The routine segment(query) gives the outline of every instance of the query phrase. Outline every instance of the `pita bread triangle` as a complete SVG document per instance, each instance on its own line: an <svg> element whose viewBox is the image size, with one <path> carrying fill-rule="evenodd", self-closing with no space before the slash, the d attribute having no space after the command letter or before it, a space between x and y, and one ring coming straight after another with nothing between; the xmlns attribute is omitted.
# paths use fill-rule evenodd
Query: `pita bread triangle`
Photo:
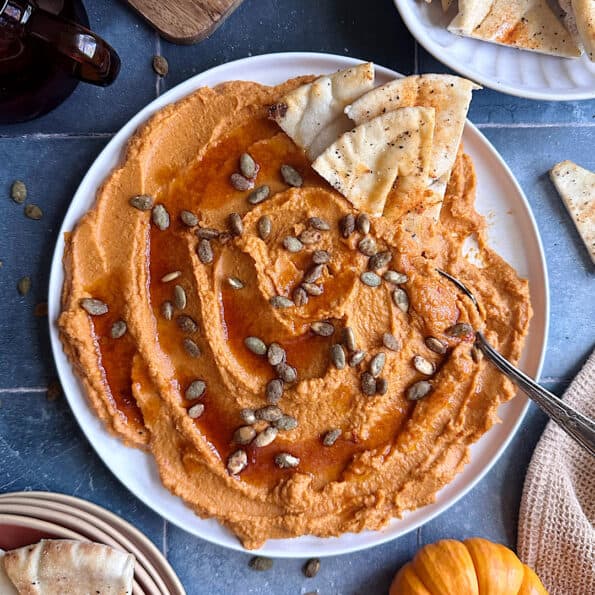
<svg viewBox="0 0 595 595"><path fill-rule="evenodd" d="M595 173L581 167L570 161L563 161L552 168L550 175L552 181L563 201L595 265Z"/></svg>
<svg viewBox="0 0 595 595"><path fill-rule="evenodd" d="M372 88L374 81L374 68L372 63L366 63L329 75L322 76L310 83L301 86L288 93L276 104L270 107L269 114L298 146L305 150L310 160L314 160L320 153L343 133L351 128L351 124L344 114L344 107Z"/></svg>
<svg viewBox="0 0 595 595"><path fill-rule="evenodd" d="M313 168L358 209L374 216L382 215L388 194L397 178L403 191L414 192L423 191L427 183L431 160L435 113L434 108L414 107L405 107L383 114L365 122L345 133L325 150L312 164Z"/></svg>
<svg viewBox="0 0 595 595"><path fill-rule="evenodd" d="M471 81L454 75L428 74L405 77L392 81L368 92L346 108L345 112L356 124L360 124L386 111L398 108L416 106L435 108L435 124L430 173L430 182L439 200L443 198L453 165L456 159L473 90L482 88Z"/></svg>
<svg viewBox="0 0 595 595"><path fill-rule="evenodd" d="M447 28L452 33L514 47L563 57L579 57L582 53L571 33L567 30L551 8L547 0L459 0L459 12Z"/></svg>
<svg viewBox="0 0 595 595"><path fill-rule="evenodd" d="M572 0L571 4L579 34L586 53L591 61L595 62L595 2L592 0Z"/></svg>

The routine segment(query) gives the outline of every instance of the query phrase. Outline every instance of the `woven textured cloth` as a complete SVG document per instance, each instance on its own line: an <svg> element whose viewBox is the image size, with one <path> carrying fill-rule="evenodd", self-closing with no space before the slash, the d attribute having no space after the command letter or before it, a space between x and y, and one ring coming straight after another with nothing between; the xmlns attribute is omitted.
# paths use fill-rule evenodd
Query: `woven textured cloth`
<svg viewBox="0 0 595 595"><path fill-rule="evenodd" d="M595 595L595 460L562 431L556 424L550 421L534 452L525 481L519 517L518 539L517 550L522 561L534 568L551 595ZM566 401L584 414L595 417L595 351L563 396Z"/></svg>

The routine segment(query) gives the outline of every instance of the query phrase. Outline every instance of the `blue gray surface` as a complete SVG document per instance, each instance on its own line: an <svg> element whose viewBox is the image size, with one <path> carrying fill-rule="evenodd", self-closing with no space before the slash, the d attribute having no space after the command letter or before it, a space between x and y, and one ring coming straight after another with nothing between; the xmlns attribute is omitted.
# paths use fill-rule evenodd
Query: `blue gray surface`
<svg viewBox="0 0 595 595"><path fill-rule="evenodd" d="M318 577L308 580L300 573L304 560L276 560L271 572L257 573L248 569L249 555L228 551L203 541L162 520L123 488L96 456L78 428L63 398L50 402L45 389L56 375L49 347L46 318L34 316L35 305L46 300L50 259L59 226L81 177L113 133L152 98L194 74L227 61L261 53L295 50L325 51L368 59L405 73L443 71L443 67L416 45L402 24L391 0L369 2L321 0L247 0L208 40L196 46L181 47L162 41L132 12L119 2L96 0L87 3L92 27L114 45L124 62L118 82L106 90L80 85L69 100L52 113L32 123L0 127L0 200L0 292L3 304L0 313L0 492L34 489L71 493L108 507L142 529L167 556L190 593L276 593L365 594L386 592L393 573L423 544L447 537L464 538L477 534L513 546L523 479L532 451L547 420L533 406L505 454L479 485L450 510L410 535L366 552L324 559ZM561 393L595 345L595 271L545 173L556 162L568 157L594 170L595 101L554 103L529 101L486 90L476 93L470 115L509 163L531 203L544 244L550 278L551 300L550 338L542 378L546 387ZM31 199L45 211L42 221L25 220L22 208L8 199L10 183L17 178L27 181ZM170 71L166 79L158 79L150 67L153 54L160 52L169 60ZM22 275L34 277L30 295L20 298L15 285Z"/></svg>

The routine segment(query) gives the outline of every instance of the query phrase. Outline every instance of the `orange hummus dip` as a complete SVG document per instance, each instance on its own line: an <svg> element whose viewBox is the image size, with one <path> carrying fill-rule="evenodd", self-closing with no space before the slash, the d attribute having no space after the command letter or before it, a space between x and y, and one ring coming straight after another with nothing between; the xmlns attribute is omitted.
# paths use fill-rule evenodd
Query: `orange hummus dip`
<svg viewBox="0 0 595 595"><path fill-rule="evenodd" d="M247 548L258 548L268 539L304 535L335 536L345 532L382 528L394 517L434 501L437 492L460 472L469 458L469 447L497 421L497 407L515 394L511 384L473 351L473 337L463 323L485 328L486 337L508 360L518 360L531 316L527 282L486 245L486 221L474 210L475 174L470 158L459 152L437 224L424 213L423 203L403 204L369 223L360 217L352 231L355 209L312 170L303 152L267 116L267 108L289 90L311 79L303 77L273 88L247 82L231 82L212 89L204 88L159 112L133 136L123 160L100 188L95 206L67 237L64 265L66 273L59 324L64 348L85 386L92 407L105 425L128 445L149 450L155 458L164 485L203 517L214 517L232 530ZM259 168L252 189L238 190L229 182L243 153L249 153ZM361 281L372 252L389 252L390 261L377 271L379 286ZM465 281L482 306L482 318L466 297L435 271L438 267ZM475 235L485 267L474 266L461 254L464 240ZM296 169L303 183L292 187L280 172L284 164ZM268 184L269 197L253 205L247 198L252 191ZM304 240L299 251L287 250L287 236ZM297 291L309 277L308 292Z"/></svg>

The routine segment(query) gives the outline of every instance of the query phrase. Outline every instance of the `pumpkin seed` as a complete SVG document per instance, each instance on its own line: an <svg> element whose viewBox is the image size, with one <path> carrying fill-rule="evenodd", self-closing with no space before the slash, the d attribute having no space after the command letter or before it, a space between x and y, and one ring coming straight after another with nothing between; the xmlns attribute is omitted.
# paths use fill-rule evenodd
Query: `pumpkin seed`
<svg viewBox="0 0 595 595"><path fill-rule="evenodd" d="M176 317L176 322L178 326L184 333L191 334L197 332L198 326L195 320L189 316L185 315L180 315Z"/></svg>
<svg viewBox="0 0 595 595"><path fill-rule="evenodd" d="M255 556L249 561L249 565L253 570L260 571L264 571L269 570L273 565L273 560L269 558L261 556Z"/></svg>
<svg viewBox="0 0 595 595"><path fill-rule="evenodd" d="M197 403L188 409L188 414L191 419L197 419L203 414L205 409L205 405L202 403Z"/></svg>
<svg viewBox="0 0 595 595"><path fill-rule="evenodd" d="M319 242L322 237L320 232L314 229L306 229L299 234L299 239L303 244L308 245L314 244Z"/></svg>
<svg viewBox="0 0 595 595"><path fill-rule="evenodd" d="M243 192L251 189L254 185L253 181L248 179L242 175L236 172L230 176L230 182L232 186L235 190Z"/></svg>
<svg viewBox="0 0 595 595"><path fill-rule="evenodd" d="M458 323L445 330L445 334L450 335L448 336L459 338L468 337L474 335L474 329L470 324L466 323Z"/></svg>
<svg viewBox="0 0 595 595"><path fill-rule="evenodd" d="M476 364L480 362L483 358L483 354L481 350L475 345L474 345L471 350L471 356L473 360Z"/></svg>
<svg viewBox="0 0 595 595"><path fill-rule="evenodd" d="M190 338L183 338L183 347L187 354L193 358L197 358L201 355L201 351L197 344Z"/></svg>
<svg viewBox="0 0 595 595"><path fill-rule="evenodd" d="M164 301L161 305L160 310L163 317L167 320L172 320L173 316L173 309L174 311L173 304L169 301Z"/></svg>
<svg viewBox="0 0 595 595"><path fill-rule="evenodd" d="M257 223L257 229L259 237L263 240L267 240L270 235L272 230L272 223L270 218L268 215L264 215L260 217Z"/></svg>
<svg viewBox="0 0 595 595"><path fill-rule="evenodd" d="M267 351L267 347L265 343L260 338L252 336L244 338L244 343L248 350L255 354L260 356L265 355Z"/></svg>
<svg viewBox="0 0 595 595"><path fill-rule="evenodd" d="M267 446L273 442L276 438L278 434L278 429L273 426L270 426L257 434L253 441L253 445L260 448Z"/></svg>
<svg viewBox="0 0 595 595"><path fill-rule="evenodd" d="M384 252L379 252L370 257L368 264L368 268L371 270L377 270L386 266L392 259L392 254L388 251L382 251Z"/></svg>
<svg viewBox="0 0 595 595"><path fill-rule="evenodd" d="M425 358L419 355L415 355L413 359L413 365L416 370L422 374L430 376L434 373L435 369L434 364Z"/></svg>
<svg viewBox="0 0 595 595"><path fill-rule="evenodd" d="M29 276L25 276L18 280L17 287L18 292L22 296L26 296L29 292L31 288L32 282L31 284L31 279Z"/></svg>
<svg viewBox="0 0 595 595"><path fill-rule="evenodd" d="M315 577L318 573L320 569L321 564L319 558L314 558L307 561L303 569L304 574L307 578L311 578Z"/></svg>
<svg viewBox="0 0 595 595"><path fill-rule="evenodd" d="M357 229L361 234L365 235L369 233L371 225L370 224L370 220L368 216L364 213L359 213L356 219L356 225Z"/></svg>
<svg viewBox="0 0 595 595"><path fill-rule="evenodd" d="M254 410L249 408L241 409L240 416L245 423L250 424L250 425L255 423L256 422L256 418L254 412Z"/></svg>
<svg viewBox="0 0 595 595"><path fill-rule="evenodd" d="M286 360L286 353L282 346L275 342L272 342L269 346L267 350L267 359L270 365L275 366L282 363Z"/></svg>
<svg viewBox="0 0 595 595"><path fill-rule="evenodd" d="M268 403L275 405L279 402L283 395L283 380L276 378L278 379L273 379L268 382L265 389L265 396Z"/></svg>
<svg viewBox="0 0 595 595"><path fill-rule="evenodd" d="M270 194L270 189L268 185L262 185L251 192L248 197L248 202L253 205L256 205L262 202L268 198Z"/></svg>
<svg viewBox="0 0 595 595"><path fill-rule="evenodd" d="M329 223L325 220L319 217L310 217L308 220L308 225L313 228L319 231L329 231L330 227Z"/></svg>
<svg viewBox="0 0 595 595"><path fill-rule="evenodd" d="M152 220L155 226L161 231L168 229L170 224L170 219L169 214L163 204L156 204L152 210Z"/></svg>
<svg viewBox="0 0 595 595"><path fill-rule="evenodd" d="M325 265L319 264L320 265L315 265L310 268L306 273L303 278L303 283L313 283L319 280L323 273Z"/></svg>
<svg viewBox="0 0 595 595"><path fill-rule="evenodd" d="M367 236L363 238L358 242L358 250L364 255L369 257L373 256L376 252L376 242L371 236Z"/></svg>
<svg viewBox="0 0 595 595"><path fill-rule="evenodd" d="M293 300L296 306L300 307L308 303L309 299L306 290L302 287L297 287L293 293Z"/></svg>
<svg viewBox="0 0 595 595"><path fill-rule="evenodd" d="M281 418L283 414L281 410L277 406L273 405L269 405L256 410L255 413L256 419L269 422L273 422Z"/></svg>
<svg viewBox="0 0 595 595"><path fill-rule="evenodd" d="M191 227L195 227L198 223L198 218L193 212L186 210L182 210L180 213L180 219L185 226Z"/></svg>
<svg viewBox="0 0 595 595"><path fill-rule="evenodd" d="M344 327L342 334L342 341L349 351L355 351L357 348L355 334L351 327Z"/></svg>
<svg viewBox="0 0 595 595"><path fill-rule="evenodd" d="M160 76L160 77L164 77L168 74L169 68L168 62L164 56L160 55L155 55L152 60L152 65L154 72Z"/></svg>
<svg viewBox="0 0 595 595"><path fill-rule="evenodd" d="M432 385L427 380L422 380L415 383L408 388L407 393L407 399L413 401L418 400L424 397L432 391Z"/></svg>
<svg viewBox="0 0 595 595"><path fill-rule="evenodd" d="M240 170L241 174L246 178L251 179L255 178L260 168L250 154L246 153L242 153L239 160Z"/></svg>
<svg viewBox="0 0 595 595"><path fill-rule="evenodd" d="M426 337L425 342L426 346L432 351L438 354L443 355L446 353L448 346L444 343L438 339L432 336L428 336L430 337Z"/></svg>
<svg viewBox="0 0 595 595"><path fill-rule="evenodd" d="M152 209L154 201L152 197L148 195L136 195L129 199L129 204L136 209L142 211L147 211Z"/></svg>
<svg viewBox="0 0 595 595"><path fill-rule="evenodd" d="M330 255L328 251L324 250L317 250L312 253L312 262L315 264L327 264L330 260Z"/></svg>
<svg viewBox="0 0 595 595"><path fill-rule="evenodd" d="M383 370L386 360L386 355L384 352L380 352L373 357L370 362L369 369L370 372L374 378L377 378Z"/></svg>
<svg viewBox="0 0 595 595"><path fill-rule="evenodd" d="M169 273L168 273L161 278L161 282L166 283L167 283L180 277L182 273L178 270L179 271L173 271Z"/></svg>
<svg viewBox="0 0 595 595"><path fill-rule="evenodd" d="M301 241L297 238L293 236L286 236L283 240L283 245L285 249L292 253L296 253L301 251L303 249L303 245Z"/></svg>
<svg viewBox="0 0 595 595"><path fill-rule="evenodd" d="M296 304L290 299L284 296L276 295L270 298L270 303L273 307L278 309L291 307Z"/></svg>
<svg viewBox="0 0 595 595"><path fill-rule="evenodd" d="M361 376L361 389L364 395L368 396L372 396L376 394L376 380L373 375L368 372L364 372Z"/></svg>
<svg viewBox="0 0 595 595"><path fill-rule="evenodd" d="M355 367L359 365L364 359L366 355L366 352L362 350L355 350L351 355L349 359L349 366L351 367Z"/></svg>
<svg viewBox="0 0 595 595"><path fill-rule="evenodd" d="M207 239L201 239L198 244L197 253L200 261L204 264L209 264L213 262L214 257L213 252L210 241Z"/></svg>
<svg viewBox="0 0 595 595"><path fill-rule="evenodd" d="M374 288L380 286L381 282L381 278L377 274L373 272L368 271L361 273L360 278L361 282L370 287Z"/></svg>
<svg viewBox="0 0 595 595"><path fill-rule="evenodd" d="M237 236L241 236L243 234L244 228L242 220L240 215L236 212L232 212L228 217L228 221L230 229L233 235Z"/></svg>
<svg viewBox="0 0 595 595"><path fill-rule="evenodd" d="M330 349L330 354L331 360L336 369L341 370L345 368L346 362L345 352L340 344L333 344Z"/></svg>
<svg viewBox="0 0 595 595"><path fill-rule="evenodd" d="M120 319L113 323L110 330L110 335L112 339L118 339L122 337L126 334L127 330L127 325L125 321Z"/></svg>
<svg viewBox="0 0 595 595"><path fill-rule="evenodd" d="M198 228L195 232L196 236L200 239L205 239L210 240L219 238L221 234L217 229L211 228L203 227L205 228Z"/></svg>
<svg viewBox="0 0 595 595"><path fill-rule="evenodd" d="M392 294L392 297L395 304L402 312L407 313L409 309L409 301L407 293L401 288L396 288Z"/></svg>
<svg viewBox="0 0 595 595"><path fill-rule="evenodd" d="M388 391L388 382L386 378L378 378L376 381L376 393L379 395L383 395L387 393Z"/></svg>
<svg viewBox="0 0 595 595"><path fill-rule="evenodd" d="M401 284L406 283L409 279L407 275L393 270L386 270L383 275L384 280L390 283L395 284Z"/></svg>
<svg viewBox="0 0 595 595"><path fill-rule="evenodd" d="M291 416L287 415L283 415L283 416L274 422L273 423L274 427L281 431L290 431L298 427L298 423L297 419Z"/></svg>
<svg viewBox="0 0 595 595"><path fill-rule="evenodd" d="M243 449L239 449L230 455L227 460L227 468L228 472L232 475L237 475L241 473L247 466L248 462L248 458L246 453ZM265 568L257 568L251 565L254 568L258 570L265 570ZM272 559L270 562L269 569L272 565Z"/></svg>
<svg viewBox="0 0 595 595"><path fill-rule="evenodd" d="M235 277L229 277L227 280L230 287L237 290L240 289L244 288L244 284L239 278Z"/></svg>
<svg viewBox="0 0 595 595"><path fill-rule="evenodd" d="M354 215L350 213L345 216L339 220L339 229L341 234L343 238L347 239L352 234L355 229L355 219Z"/></svg>
<svg viewBox="0 0 595 595"><path fill-rule="evenodd" d="M297 370L292 366L284 362L275 366L275 370L280 379L287 384L291 384L297 380Z"/></svg>
<svg viewBox="0 0 595 595"><path fill-rule="evenodd" d="M328 447L333 446L342 433L342 429L336 428L335 429L329 430L324 436L322 441L324 446Z"/></svg>
<svg viewBox="0 0 595 595"><path fill-rule="evenodd" d="M40 207L34 204L29 204L25 206L24 211L25 216L33 220L39 220L43 217L43 213Z"/></svg>
<svg viewBox="0 0 595 595"><path fill-rule="evenodd" d="M252 426L248 425L249 426L243 426L239 428L234 432L233 437L234 442L241 445L245 445L249 444L253 440L256 435L256 430Z"/></svg>
<svg viewBox="0 0 595 595"><path fill-rule="evenodd" d="M276 455L274 459L276 466L282 469L294 468L298 466L300 462L300 458L295 456L288 453L284 452Z"/></svg>
<svg viewBox="0 0 595 595"><path fill-rule="evenodd" d="M89 314L93 316L98 316L106 314L108 311L108 306L102 301L98 299L92 298L82 298L79 303L82 308Z"/></svg>
<svg viewBox="0 0 595 595"><path fill-rule="evenodd" d="M205 381L200 379L196 379L191 382L187 388L185 392L185 398L188 400L195 400L201 398L204 394L206 389L206 385Z"/></svg>
<svg viewBox="0 0 595 595"><path fill-rule="evenodd" d="M317 335L324 337L328 337L334 334L335 329L332 324L325 321L318 321L311 324L311 330Z"/></svg>
<svg viewBox="0 0 595 595"><path fill-rule="evenodd" d="M286 184L293 187L301 187L303 184L303 178L296 169L289 165L285 164L281 166L280 171L282 177Z"/></svg>
<svg viewBox="0 0 595 595"><path fill-rule="evenodd" d="M184 289L181 285L177 284L174 286L173 299L173 304L177 309L182 310L186 307L187 303L187 298L186 293Z"/></svg>
<svg viewBox="0 0 595 595"><path fill-rule="evenodd" d="M313 296L321 296L324 291L324 287L315 283L310 283L306 282L301 284L301 287L305 290L308 295Z"/></svg>
<svg viewBox="0 0 595 595"><path fill-rule="evenodd" d="M27 188L24 182L20 180L15 180L11 186L11 196L12 200L18 204L24 203L27 197Z"/></svg>
<svg viewBox="0 0 595 595"><path fill-rule="evenodd" d="M383 346L392 351L399 351L401 348L401 342L392 334L387 332L383 334L382 340Z"/></svg>

